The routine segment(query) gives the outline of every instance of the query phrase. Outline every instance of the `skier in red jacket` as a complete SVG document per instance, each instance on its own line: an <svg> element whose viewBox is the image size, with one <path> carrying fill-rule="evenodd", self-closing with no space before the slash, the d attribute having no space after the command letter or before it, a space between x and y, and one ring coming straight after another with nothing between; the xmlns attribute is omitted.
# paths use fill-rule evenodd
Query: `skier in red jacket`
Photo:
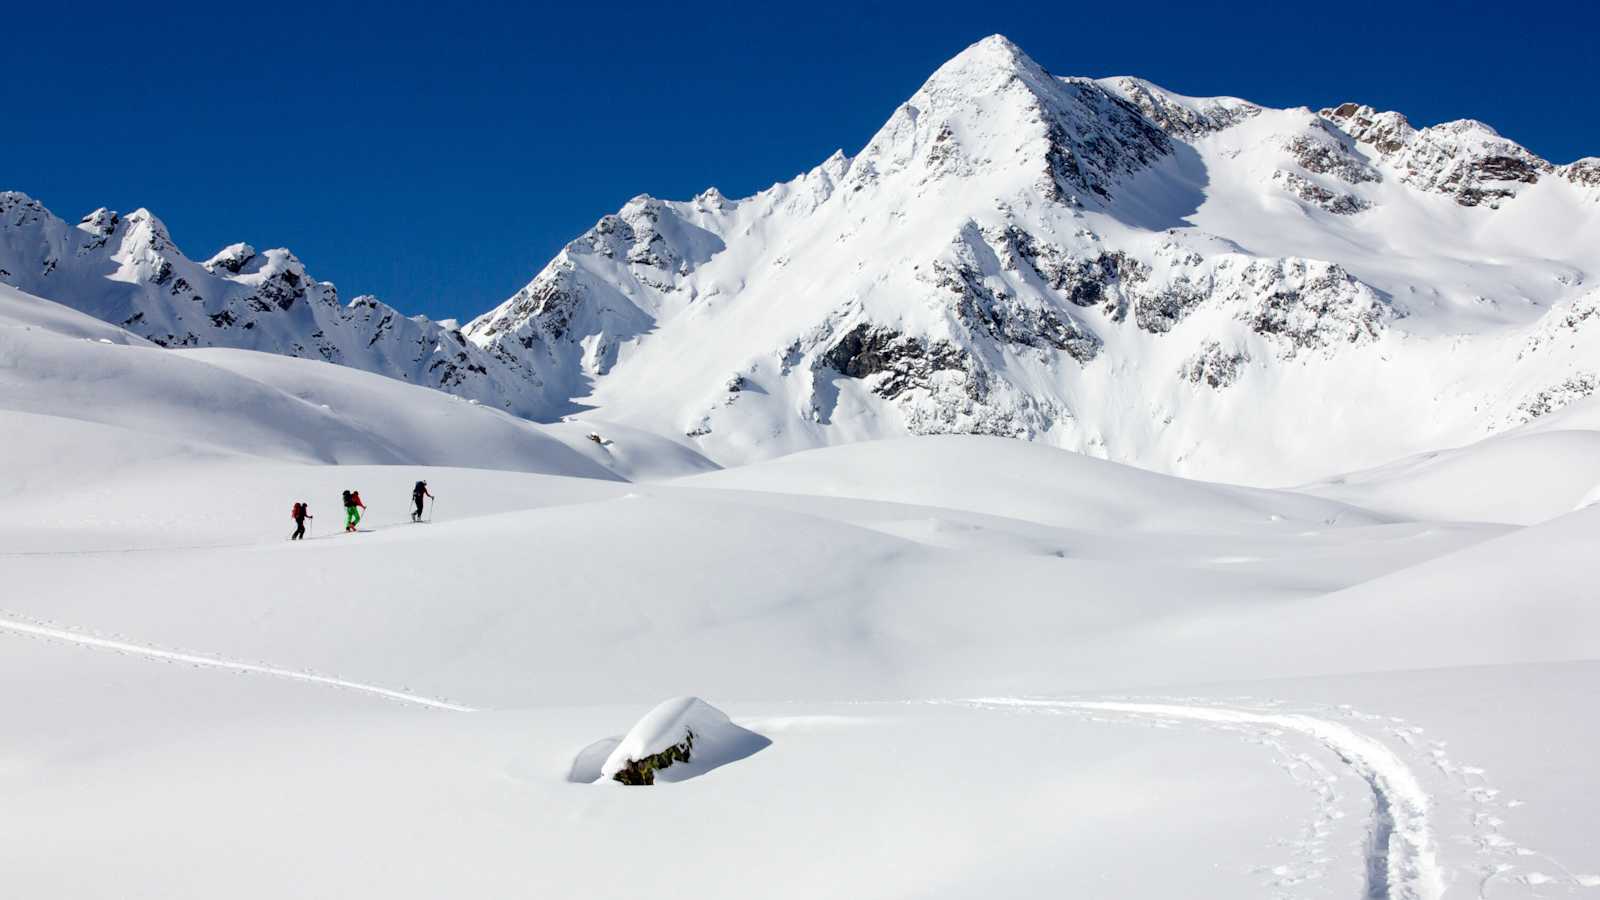
<svg viewBox="0 0 1600 900"><path fill-rule="evenodd" d="M367 509L361 499L358 491L345 491L343 497L347 515L347 521L346 532L358 531L357 527L361 518L361 510Z"/></svg>

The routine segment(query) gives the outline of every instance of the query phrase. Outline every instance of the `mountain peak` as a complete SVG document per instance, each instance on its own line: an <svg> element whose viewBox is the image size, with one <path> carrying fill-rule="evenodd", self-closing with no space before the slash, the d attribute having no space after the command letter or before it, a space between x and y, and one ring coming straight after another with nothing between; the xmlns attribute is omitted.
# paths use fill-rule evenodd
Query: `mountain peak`
<svg viewBox="0 0 1600 900"><path fill-rule="evenodd" d="M715 185L706 189L696 196L693 201L696 205L720 210L731 204L723 193Z"/></svg>
<svg viewBox="0 0 1600 900"><path fill-rule="evenodd" d="M82 218L79 223L79 228L96 236L105 237L110 235L121 221L120 214L105 207L100 207Z"/></svg>
<svg viewBox="0 0 1600 900"><path fill-rule="evenodd" d="M124 219L128 226L128 246L138 251L147 251L158 254L166 254L174 249L170 234L163 222L146 208L140 207L127 215Z"/></svg>
<svg viewBox="0 0 1600 900"><path fill-rule="evenodd" d="M1376 149L1382 158L1400 173L1400 181L1426 191L1448 194L1465 206L1486 206L1493 208L1517 195L1523 185L1533 184L1556 167L1476 119L1461 119L1417 129L1398 112L1378 112L1369 106L1346 102L1338 107L1322 110L1320 115L1355 139Z"/></svg>
<svg viewBox="0 0 1600 900"><path fill-rule="evenodd" d="M1109 200L1113 183L1171 153L1169 137L1126 101L1090 79L1055 77L1003 36L995 35L975 43L940 67L876 134L849 169L852 194L885 179L905 177L915 193L932 184L955 185L982 177L1000 194L1027 195L1040 192L1048 200L1073 206Z"/></svg>
<svg viewBox="0 0 1600 900"><path fill-rule="evenodd" d="M203 267L214 272L218 267L236 275L241 273L248 264L257 257L257 252L253 247L246 243L241 242L232 244L224 248L203 263Z"/></svg>
<svg viewBox="0 0 1600 900"><path fill-rule="evenodd" d="M1334 123L1356 140L1372 145L1385 155L1398 152L1410 142L1416 130L1403 114L1391 111L1380 112L1372 106L1353 102L1345 102L1336 107L1321 110L1320 115Z"/></svg>
<svg viewBox="0 0 1600 900"><path fill-rule="evenodd" d="M0 192L0 207L6 207L22 205L30 205L37 204L37 201L29 195L20 191L6 190Z"/></svg>
<svg viewBox="0 0 1600 900"><path fill-rule="evenodd" d="M999 89L1014 79L1021 78L1036 92L1044 89L1053 79L1047 71L1006 37L996 34L974 43L939 67L927 81L919 93L939 93L950 91L966 96L978 96Z"/></svg>
<svg viewBox="0 0 1600 900"><path fill-rule="evenodd" d="M975 42L951 59L949 63L984 64L1005 67L1015 67L1034 63L1020 47L1003 35L996 33Z"/></svg>

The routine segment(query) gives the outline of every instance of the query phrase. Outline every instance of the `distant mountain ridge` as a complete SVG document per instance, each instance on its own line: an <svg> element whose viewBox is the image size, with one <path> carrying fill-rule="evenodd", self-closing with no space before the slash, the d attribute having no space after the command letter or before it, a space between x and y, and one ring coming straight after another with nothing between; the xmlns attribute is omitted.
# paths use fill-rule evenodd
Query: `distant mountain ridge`
<svg viewBox="0 0 1600 900"><path fill-rule="evenodd" d="M836 154L803 176L735 201L712 189L686 202L639 196L571 243L511 299L460 328L406 317L368 297L341 306L332 285L312 280L290 253L232 246L203 264L186 260L150 214L98 211L71 227L20 194L0 195L0 280L81 309L169 346L239 346L354 365L543 419L594 406L605 418L679 438L725 464L866 438L925 433L984 433L1031 439L1180 474L1256 482L1304 479L1473 439L1594 391L1600 348L1600 159L1555 166L1472 120L1416 129L1400 114L1349 103L1319 111L1270 109L1235 98L1186 98L1137 78L1056 78L1001 36L981 40L938 70L854 157Z"/></svg>
<svg viewBox="0 0 1600 900"><path fill-rule="evenodd" d="M343 305L334 284L313 279L299 260L285 248L258 252L246 244L232 244L202 263L190 259L176 247L162 222L144 208L125 215L101 208L70 225L24 194L0 192L0 280L32 294L61 302L168 347L234 347L321 360L363 369L529 415L540 411L521 402L530 385L520 374L504 371L482 349L466 340L456 328L419 317L407 317L370 296L359 296Z"/></svg>

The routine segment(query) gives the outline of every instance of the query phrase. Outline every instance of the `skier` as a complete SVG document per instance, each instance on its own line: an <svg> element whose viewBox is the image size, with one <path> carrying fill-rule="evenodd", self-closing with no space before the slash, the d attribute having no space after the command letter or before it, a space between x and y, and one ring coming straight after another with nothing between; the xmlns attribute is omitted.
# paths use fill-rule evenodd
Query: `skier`
<svg viewBox="0 0 1600 900"><path fill-rule="evenodd" d="M413 489L412 498L415 509L412 515L413 522L421 522L424 510L424 498L432 499L433 495L427 490L427 481L418 481Z"/></svg>
<svg viewBox="0 0 1600 900"><path fill-rule="evenodd" d="M291 540L303 540L305 533L305 520L314 516L309 513L308 505L303 501L294 503L291 515L297 526L296 531L291 535Z"/></svg>
<svg viewBox="0 0 1600 900"><path fill-rule="evenodd" d="M361 518L361 510L366 508L360 497L359 492L347 490L343 492L343 501L346 509L347 519L346 532L358 531L357 527Z"/></svg>

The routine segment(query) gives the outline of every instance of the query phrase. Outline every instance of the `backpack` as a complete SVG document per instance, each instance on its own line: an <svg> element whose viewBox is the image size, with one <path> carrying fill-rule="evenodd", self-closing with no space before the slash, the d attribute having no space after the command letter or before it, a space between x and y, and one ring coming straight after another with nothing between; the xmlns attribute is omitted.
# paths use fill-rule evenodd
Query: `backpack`
<svg viewBox="0 0 1600 900"><path fill-rule="evenodd" d="M298 519L304 515L304 507L302 503L296 502L293 506L291 514L291 518Z"/></svg>
<svg viewBox="0 0 1600 900"><path fill-rule="evenodd" d="M424 494L426 489L425 486L425 482L418 481L416 484L413 491L413 496L420 496Z"/></svg>
<svg viewBox="0 0 1600 900"><path fill-rule="evenodd" d="M345 490L342 494L343 505L347 507L352 506L351 495L351 491Z"/></svg>

